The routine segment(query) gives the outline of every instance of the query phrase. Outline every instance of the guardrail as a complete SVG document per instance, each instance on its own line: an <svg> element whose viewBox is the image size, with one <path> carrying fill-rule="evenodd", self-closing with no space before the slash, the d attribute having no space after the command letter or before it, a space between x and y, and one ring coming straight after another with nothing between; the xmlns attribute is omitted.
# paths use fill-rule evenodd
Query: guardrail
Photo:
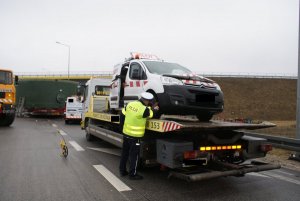
<svg viewBox="0 0 300 201"><path fill-rule="evenodd" d="M223 77L244 78L260 78L281 79L297 79L298 77L297 75L293 74L272 74L244 73L238 73L234 72L230 73L222 73L202 72L195 72L196 74L207 77ZM39 78L51 77L55 76L60 77L64 77L68 76L67 72L16 72L15 74L21 77L29 77L27 78L34 77L41 77ZM69 76L77 77L84 76L112 76L112 71L88 71L82 72L78 71L74 71L69 74Z"/></svg>
<svg viewBox="0 0 300 201"><path fill-rule="evenodd" d="M300 152L300 139L286 138L287 137L273 136L264 134L256 133L245 132L245 135L247 135L255 137L264 138L268 140L274 147L286 149L293 151Z"/></svg>

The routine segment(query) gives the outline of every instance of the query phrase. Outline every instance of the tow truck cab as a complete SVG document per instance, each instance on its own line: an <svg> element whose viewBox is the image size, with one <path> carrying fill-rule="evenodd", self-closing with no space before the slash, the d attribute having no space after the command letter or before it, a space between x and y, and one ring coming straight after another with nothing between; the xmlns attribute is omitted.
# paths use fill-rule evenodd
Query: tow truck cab
<svg viewBox="0 0 300 201"><path fill-rule="evenodd" d="M13 73L11 70L1 69L0 67L0 126L9 126L14 122L16 110L15 105L16 107L16 90L15 85L17 85L18 81L18 76L13 77Z"/></svg>
<svg viewBox="0 0 300 201"><path fill-rule="evenodd" d="M214 81L204 77L194 74L186 68L178 64L166 62L153 55L135 53L131 53L131 57L124 62L116 65L113 71L112 86L110 94L110 108L119 109L129 102L140 98L139 95L145 91L152 93L159 104L161 114L179 115L196 115L200 121L209 121L213 115L222 112L224 103L223 98L223 94L219 85Z"/></svg>
<svg viewBox="0 0 300 201"><path fill-rule="evenodd" d="M108 96L109 94L111 84L111 80L110 79L96 78L90 78L92 79L88 80L84 86L84 90L83 105L82 104L83 110L82 118L84 121L85 117L85 116L89 109L89 105L91 101L90 101L92 96ZM94 108L97 109L97 107Z"/></svg>

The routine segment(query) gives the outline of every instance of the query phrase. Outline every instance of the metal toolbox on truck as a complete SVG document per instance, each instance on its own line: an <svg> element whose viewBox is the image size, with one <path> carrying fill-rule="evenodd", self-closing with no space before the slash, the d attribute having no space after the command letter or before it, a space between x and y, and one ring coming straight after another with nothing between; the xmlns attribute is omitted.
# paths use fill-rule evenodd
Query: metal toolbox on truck
<svg viewBox="0 0 300 201"><path fill-rule="evenodd" d="M193 150L193 143L191 142L186 142L175 140L166 140L158 139L156 144L157 162L170 168L178 168L182 166L183 156L184 151L189 151Z"/></svg>
<svg viewBox="0 0 300 201"><path fill-rule="evenodd" d="M242 137L242 139L246 145L247 149L243 153L246 158L256 158L265 157L265 155L266 153L261 151L261 145L266 144L267 144L267 140L263 138L254 137L245 135L245 136Z"/></svg>

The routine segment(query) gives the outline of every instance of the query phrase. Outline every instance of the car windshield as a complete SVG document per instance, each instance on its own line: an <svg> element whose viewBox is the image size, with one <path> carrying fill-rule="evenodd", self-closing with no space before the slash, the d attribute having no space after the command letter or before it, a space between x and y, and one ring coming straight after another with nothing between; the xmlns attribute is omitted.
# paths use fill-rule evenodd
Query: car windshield
<svg viewBox="0 0 300 201"><path fill-rule="evenodd" d="M143 62L146 66L148 69L150 73L161 75L168 74L177 75L188 74L192 73L191 71L184 67L178 64L174 63L163 62L151 61L143 61Z"/></svg>
<svg viewBox="0 0 300 201"><path fill-rule="evenodd" d="M12 79L12 73L8 71L0 71L0 84L12 84L13 80Z"/></svg>

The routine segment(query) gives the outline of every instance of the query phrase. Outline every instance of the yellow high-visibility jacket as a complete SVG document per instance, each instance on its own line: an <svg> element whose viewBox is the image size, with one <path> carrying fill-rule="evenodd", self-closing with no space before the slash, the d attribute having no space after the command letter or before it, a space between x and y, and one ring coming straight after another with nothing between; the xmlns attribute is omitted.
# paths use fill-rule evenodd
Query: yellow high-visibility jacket
<svg viewBox="0 0 300 201"><path fill-rule="evenodd" d="M133 101L128 104L125 108L123 108L122 112L125 116L125 120L123 128L123 133L129 136L134 137L142 137L144 136L146 123L147 117L144 117L145 110L147 109L147 106L143 105L140 101ZM149 115L148 118L152 118L153 116L153 112L150 107L148 107L149 111Z"/></svg>

